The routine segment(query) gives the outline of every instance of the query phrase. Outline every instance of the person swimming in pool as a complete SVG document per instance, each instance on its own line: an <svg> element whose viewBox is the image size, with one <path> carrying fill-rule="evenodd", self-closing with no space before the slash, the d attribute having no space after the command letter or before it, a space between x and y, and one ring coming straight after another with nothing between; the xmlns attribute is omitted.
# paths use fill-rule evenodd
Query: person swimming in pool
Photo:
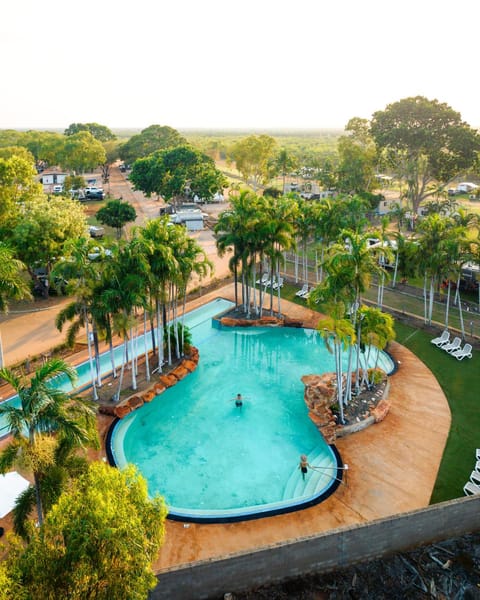
<svg viewBox="0 0 480 600"><path fill-rule="evenodd" d="M308 471L309 466L311 468L310 464L308 462L307 456L303 453L300 457L299 469L301 470L303 480L305 480L305 476Z"/></svg>
<svg viewBox="0 0 480 600"><path fill-rule="evenodd" d="M235 398L235 406L241 408L243 405L243 399L241 394L239 393L238 393Z"/></svg>

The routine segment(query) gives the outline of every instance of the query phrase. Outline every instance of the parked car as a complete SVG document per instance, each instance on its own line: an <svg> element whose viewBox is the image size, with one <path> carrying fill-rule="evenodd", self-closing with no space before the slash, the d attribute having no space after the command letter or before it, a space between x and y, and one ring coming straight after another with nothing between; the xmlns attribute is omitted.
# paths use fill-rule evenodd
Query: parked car
<svg viewBox="0 0 480 600"><path fill-rule="evenodd" d="M94 187L88 187L84 189L85 193L85 197L89 199L98 199L103 200L105 196L104 192L102 188Z"/></svg>
<svg viewBox="0 0 480 600"><path fill-rule="evenodd" d="M63 193L64 189L64 186L60 184L56 185L54 185L52 190L54 194L59 194Z"/></svg>

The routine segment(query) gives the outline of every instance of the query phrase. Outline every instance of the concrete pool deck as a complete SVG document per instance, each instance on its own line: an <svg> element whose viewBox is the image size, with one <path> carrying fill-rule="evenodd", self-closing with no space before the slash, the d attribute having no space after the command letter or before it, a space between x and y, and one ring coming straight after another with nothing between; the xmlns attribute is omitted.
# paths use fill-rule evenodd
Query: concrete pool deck
<svg viewBox="0 0 480 600"><path fill-rule="evenodd" d="M167 520L165 541L154 569L159 572L195 561L224 557L232 553L243 552L344 526L357 524L428 506L449 431L451 419L448 403L437 381L427 367L407 349L397 343L392 343L388 349L399 364L399 369L390 379L390 395L391 409L385 420L363 431L337 441L336 445L344 462L349 465L346 485L341 485L333 495L319 505L293 513L244 522L225 524L186 524ZM315 327L320 315L306 307L282 300L282 312L292 318L303 320L305 327ZM188 303L188 311L218 296L234 300L234 286L231 284Z"/></svg>

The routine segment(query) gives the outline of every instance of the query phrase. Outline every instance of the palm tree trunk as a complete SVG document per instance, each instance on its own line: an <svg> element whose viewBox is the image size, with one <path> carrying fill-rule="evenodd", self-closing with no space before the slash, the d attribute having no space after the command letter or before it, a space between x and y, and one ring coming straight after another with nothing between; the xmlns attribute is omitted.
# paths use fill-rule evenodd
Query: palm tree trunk
<svg viewBox="0 0 480 600"><path fill-rule="evenodd" d="M43 510L40 492L40 482L38 474L35 470L33 473L36 501L37 511L38 523L41 528L43 521Z"/></svg>
<svg viewBox="0 0 480 600"><path fill-rule="evenodd" d="M84 314L84 319L87 341L87 346L89 362L91 381L92 381L93 397L94 401L98 401L98 397L96 385L96 377L93 362L90 335L88 317L85 309Z"/></svg>
<svg viewBox="0 0 480 600"><path fill-rule="evenodd" d="M343 405L343 379L341 359L341 345L336 339L334 344L335 352L335 356L337 379L337 398L339 407L341 424L345 424Z"/></svg>
<svg viewBox="0 0 480 600"><path fill-rule="evenodd" d="M132 388L135 392L137 388L136 377L136 363L135 359L136 353L134 347L134 333L132 327L130 327L130 340L131 362L132 384Z"/></svg>
<svg viewBox="0 0 480 600"><path fill-rule="evenodd" d="M462 339L466 338L465 337L465 333L463 315L462 303L460 293L459 294L459 303L458 301L459 312L460 322L462 335ZM460 286L460 274L459 274L457 282L457 290L459 290Z"/></svg>
<svg viewBox="0 0 480 600"><path fill-rule="evenodd" d="M127 345L128 339L126 335L124 336L123 347L123 356L118 385L117 391L115 395L115 401L118 402L120 398L120 394L122 389L124 374L125 366L127 358Z"/></svg>
<svg viewBox="0 0 480 600"><path fill-rule="evenodd" d="M448 329L449 319L449 307L450 301L451 287L451 283L450 279L448 280L447 291L446 307L445 312L445 328Z"/></svg>
<svg viewBox="0 0 480 600"><path fill-rule="evenodd" d="M147 345L147 316L145 310L144 313L144 330L143 335L144 343L145 361L146 377L146 381L149 382L150 380L150 374L149 357L149 353Z"/></svg>

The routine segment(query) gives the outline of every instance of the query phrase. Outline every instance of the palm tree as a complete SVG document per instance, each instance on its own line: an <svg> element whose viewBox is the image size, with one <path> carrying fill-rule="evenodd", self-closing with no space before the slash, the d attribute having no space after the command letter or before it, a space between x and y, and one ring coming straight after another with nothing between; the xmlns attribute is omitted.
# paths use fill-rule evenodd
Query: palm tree
<svg viewBox="0 0 480 600"><path fill-rule="evenodd" d="M13 252L9 247L0 241L0 313L4 313L8 312L8 303L10 299L16 299L31 298L31 293L28 285L21 275L22 271L25 269L25 265L19 260L15 259ZM0 334L0 368L4 367L2 339Z"/></svg>
<svg viewBox="0 0 480 600"><path fill-rule="evenodd" d="M361 330L358 357L359 357L366 345L368 348L363 367L363 373L361 385L371 386L373 382L368 380L368 365L373 347L376 353L375 360L375 365L377 365L381 350L383 350L387 344L395 338L394 321L393 317L389 314L382 312L379 308L363 306L359 310L359 322L361 325ZM359 374L357 370L357 385L359 378Z"/></svg>
<svg viewBox="0 0 480 600"><path fill-rule="evenodd" d="M54 450L56 443L65 440L79 448L96 440L95 415L94 408L88 402L78 398L74 398L59 388L55 387L54 378L62 376L67 378L73 387L77 378L76 370L62 360L53 358L37 370L31 379L20 378L12 371L6 368L0 369L0 378L12 387L18 395L20 402L19 407L12 403L0 405L0 414L6 417L12 439L0 454L0 472L5 473L17 464L28 467L33 473L38 520L41 525L43 518L42 495L41 487L44 474L53 463Z"/></svg>
<svg viewBox="0 0 480 600"><path fill-rule="evenodd" d="M80 330L84 327L86 336L92 382L93 396L94 400L98 400L97 385L101 387L101 377L97 323L93 313L93 306L95 302L95 288L99 281L104 266L105 250L97 241L85 238L80 238L68 242L65 246L64 257L53 266L52 274L68 281L67 292L75 294L75 299L61 310L56 316L56 325L60 332L67 321L71 323L67 333L67 342L69 346L73 346ZM94 345L95 365L93 364L92 347L92 340Z"/></svg>

